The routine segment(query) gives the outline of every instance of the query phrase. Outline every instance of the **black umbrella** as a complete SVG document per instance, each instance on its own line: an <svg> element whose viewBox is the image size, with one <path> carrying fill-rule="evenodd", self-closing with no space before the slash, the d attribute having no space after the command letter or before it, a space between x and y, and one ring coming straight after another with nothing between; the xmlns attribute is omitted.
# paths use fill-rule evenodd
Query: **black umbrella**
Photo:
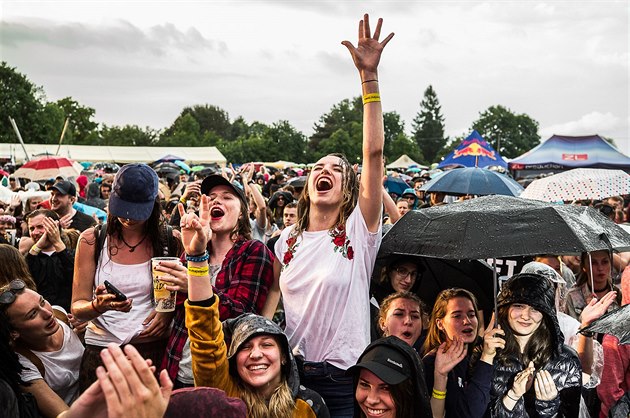
<svg viewBox="0 0 630 418"><path fill-rule="evenodd" d="M383 256L394 253L416 254L445 259L479 259L541 254L578 254L584 252L615 249L621 251L630 251L630 235L596 210L589 207L569 205L558 205L508 196L487 196L462 202L438 206L410 212L400 219L383 239L380 251Z"/></svg>
<svg viewBox="0 0 630 418"><path fill-rule="evenodd" d="M301 176L293 179L287 183L297 189L305 187L307 176Z"/></svg>
<svg viewBox="0 0 630 418"><path fill-rule="evenodd" d="M446 259L480 259L542 254L576 254L601 250L630 251L630 235L596 210L589 207L569 205L557 205L514 197L495 195L409 212L402 217L383 238L379 253L383 257L396 253L421 255ZM497 281L495 276L493 295L497 293Z"/></svg>
<svg viewBox="0 0 630 418"><path fill-rule="evenodd" d="M625 306L607 313L598 319L594 321L588 326L580 330L580 332L593 332L612 335L618 338L620 344L630 344L630 304L626 304Z"/></svg>
<svg viewBox="0 0 630 418"><path fill-rule="evenodd" d="M388 264L394 258L403 258L418 265L421 272L418 279L420 283L416 292L426 305L430 307L434 304L438 294L445 289L457 287L467 289L477 297L479 308L486 312L491 312L493 304L493 272L491 266L484 261L474 260L448 260L405 254L391 254L388 259L379 258L374 272L381 272L380 266Z"/></svg>

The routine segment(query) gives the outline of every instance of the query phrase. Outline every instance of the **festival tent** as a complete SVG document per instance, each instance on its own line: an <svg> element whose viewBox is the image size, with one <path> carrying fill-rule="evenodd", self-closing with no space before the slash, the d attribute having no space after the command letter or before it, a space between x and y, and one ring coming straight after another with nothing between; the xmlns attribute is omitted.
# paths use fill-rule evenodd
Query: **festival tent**
<svg viewBox="0 0 630 418"><path fill-rule="evenodd" d="M475 130L464 140L436 167L440 169L447 167L461 166L466 167L484 167L499 166L507 169L507 163L489 143L483 139L481 135Z"/></svg>
<svg viewBox="0 0 630 418"><path fill-rule="evenodd" d="M510 161L509 168L515 172L517 178L528 173L535 174L544 172L569 170L575 168L592 168L619 169L630 172L630 158L619 151L612 145L598 135L582 136L568 136L554 135L545 141L524 154Z"/></svg>
<svg viewBox="0 0 630 418"><path fill-rule="evenodd" d="M385 166L389 169L393 169L397 168L404 169L415 167L421 169L428 169L428 167L420 164L415 161L405 154L403 154L395 161Z"/></svg>

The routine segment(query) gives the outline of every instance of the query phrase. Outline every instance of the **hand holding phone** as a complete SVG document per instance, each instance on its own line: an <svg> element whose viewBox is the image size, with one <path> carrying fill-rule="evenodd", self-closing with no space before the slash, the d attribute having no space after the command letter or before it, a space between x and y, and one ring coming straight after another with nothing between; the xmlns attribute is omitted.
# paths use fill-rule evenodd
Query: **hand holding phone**
<svg viewBox="0 0 630 418"><path fill-rule="evenodd" d="M127 300L127 298L125 294L120 291L112 284L109 281L105 280L104 283L106 289L108 293L115 295L115 297L114 301L123 301Z"/></svg>

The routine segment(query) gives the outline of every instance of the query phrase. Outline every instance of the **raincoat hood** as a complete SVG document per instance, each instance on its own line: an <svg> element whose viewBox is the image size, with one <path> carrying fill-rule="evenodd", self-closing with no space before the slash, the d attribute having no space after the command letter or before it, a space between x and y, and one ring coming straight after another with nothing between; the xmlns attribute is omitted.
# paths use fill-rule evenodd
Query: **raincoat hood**
<svg viewBox="0 0 630 418"><path fill-rule="evenodd" d="M424 376L424 368L418 355L412 347L397 337L393 336L389 336L375 341L366 348L359 358L356 365L350 368L347 373L354 377L354 390L356 390L359 375L362 368L375 371L385 370L391 378L391 369L395 370L394 375L401 374L408 376L412 380L414 400L416 404L413 410L413 414L410 418L427 418L432 417L431 407L429 401L429 397ZM376 350L388 351L395 350L397 359L402 357L403 361L390 361L395 367L386 364L387 360L379 360L379 355L373 352ZM360 416L360 408L355 398L354 404L355 408L355 417Z"/></svg>
<svg viewBox="0 0 630 418"><path fill-rule="evenodd" d="M560 329L555 308L555 291L549 279L542 275L534 273L521 273L513 276L506 282L505 282L497 299L498 308L516 303L526 304L541 312L552 327L551 332L554 343L555 351L558 352L564 343L564 337Z"/></svg>
<svg viewBox="0 0 630 418"><path fill-rule="evenodd" d="M286 362L281 368L282 374L286 379L293 398L295 399L298 394L299 388L299 377L297 364L289 347L289 343L287 337L279 326L273 322L261 316L250 313L241 315L236 318L230 319L223 322L223 330L227 340L232 339L227 354L230 375L240 380L237 372L235 355L246 342L252 338L261 335L270 335L275 337L281 348L281 352Z"/></svg>

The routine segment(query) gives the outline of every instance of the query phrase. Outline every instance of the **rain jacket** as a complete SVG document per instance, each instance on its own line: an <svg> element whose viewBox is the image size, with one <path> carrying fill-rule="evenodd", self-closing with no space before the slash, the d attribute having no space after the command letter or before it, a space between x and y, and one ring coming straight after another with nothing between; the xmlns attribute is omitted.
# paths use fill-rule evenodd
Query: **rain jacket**
<svg viewBox="0 0 630 418"><path fill-rule="evenodd" d="M552 357L542 368L550 373L559 393L557 397L550 401L536 400L534 385L518 401L511 411L504 407L503 399L511 388L516 374L527 367L515 356L508 357L504 363L495 357L495 370L491 391L491 405L493 417L564 417L571 418L579 416L582 372L580 363L575 351L564 344L564 337L560 329L555 310L554 293L552 286L548 279L537 274L523 273L514 276L505 283L498 299L498 306L503 307L515 303L524 303L543 313L543 320L550 324L553 352ZM505 328L509 324L500 324Z"/></svg>
<svg viewBox="0 0 630 418"><path fill-rule="evenodd" d="M389 336L378 340L370 344L364 351L357 361L358 365L366 353L379 346L386 346L394 348L401 352L409 361L409 363L415 365L415 371L413 375L414 398L416 403L413 416L404 418L432 418L432 412L428 392L424 377L424 372L422 362L414 349L402 340L394 336ZM361 417L361 410L355 398L354 403L355 412L354 417ZM354 373L354 391L356 391L358 381L359 373Z"/></svg>
<svg viewBox="0 0 630 418"><path fill-rule="evenodd" d="M330 416L328 410L319 394L300 385L297 365L289 347L288 339L279 327L274 323L260 316L253 314L244 314L234 319L226 320L225 325L226 331L232 334L232 343L228 353L224 338L224 332L219 317L219 305L217 296L213 296L210 300L192 303L187 300L185 304L186 312L186 324L188 328L192 358L192 368L196 386L206 386L218 388L224 390L228 396L238 397L237 374L235 363L235 356L242 344L254 336L263 334L276 336L280 341L285 358L289 359L283 368L282 374L287 377L287 382L296 404L293 418L326 418Z"/></svg>

